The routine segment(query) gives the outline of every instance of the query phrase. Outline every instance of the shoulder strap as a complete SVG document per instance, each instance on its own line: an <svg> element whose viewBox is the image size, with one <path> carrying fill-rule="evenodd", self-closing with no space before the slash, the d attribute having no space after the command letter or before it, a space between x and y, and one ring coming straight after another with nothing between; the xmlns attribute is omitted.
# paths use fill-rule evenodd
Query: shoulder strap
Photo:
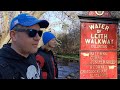
<svg viewBox="0 0 120 90"><path fill-rule="evenodd" d="M57 63L56 58L51 50L52 57L53 56L55 68L57 69L55 69L56 71L56 76L54 77L58 78L58 67Z"/></svg>

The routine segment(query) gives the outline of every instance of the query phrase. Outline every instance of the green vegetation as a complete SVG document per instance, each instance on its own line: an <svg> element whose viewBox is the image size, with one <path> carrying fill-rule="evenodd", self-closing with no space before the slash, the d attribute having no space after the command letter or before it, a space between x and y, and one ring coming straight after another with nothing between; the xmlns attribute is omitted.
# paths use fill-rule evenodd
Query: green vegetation
<svg viewBox="0 0 120 90"><path fill-rule="evenodd" d="M118 59L117 57L118 61L118 64L120 64L120 51L118 51L117 53L118 55Z"/></svg>
<svg viewBox="0 0 120 90"><path fill-rule="evenodd" d="M57 55L58 58L62 58L69 59L79 60L79 55L75 54L66 54L62 55Z"/></svg>
<svg viewBox="0 0 120 90"><path fill-rule="evenodd" d="M120 64L120 58L118 58L118 64Z"/></svg>
<svg viewBox="0 0 120 90"><path fill-rule="evenodd" d="M79 60L79 55L77 54L58 54L57 57L60 58L71 59L75 60ZM120 64L120 58L118 58L118 64Z"/></svg>

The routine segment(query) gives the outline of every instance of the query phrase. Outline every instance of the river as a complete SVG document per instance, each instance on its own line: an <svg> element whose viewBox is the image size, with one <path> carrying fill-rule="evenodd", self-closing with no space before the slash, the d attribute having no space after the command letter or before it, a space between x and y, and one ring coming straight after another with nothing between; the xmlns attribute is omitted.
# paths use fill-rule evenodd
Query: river
<svg viewBox="0 0 120 90"><path fill-rule="evenodd" d="M75 62L61 61L63 62L59 62L58 65L58 79L79 79L79 62Z"/></svg>

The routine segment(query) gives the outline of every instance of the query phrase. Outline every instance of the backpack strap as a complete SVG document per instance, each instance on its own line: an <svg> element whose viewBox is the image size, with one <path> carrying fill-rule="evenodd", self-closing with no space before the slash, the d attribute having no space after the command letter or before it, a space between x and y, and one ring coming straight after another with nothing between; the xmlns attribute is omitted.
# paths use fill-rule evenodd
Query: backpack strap
<svg viewBox="0 0 120 90"><path fill-rule="evenodd" d="M50 51L51 55L52 55L54 60L55 70L56 76L54 77L58 78L58 68L57 61L55 60L57 60L52 51Z"/></svg>

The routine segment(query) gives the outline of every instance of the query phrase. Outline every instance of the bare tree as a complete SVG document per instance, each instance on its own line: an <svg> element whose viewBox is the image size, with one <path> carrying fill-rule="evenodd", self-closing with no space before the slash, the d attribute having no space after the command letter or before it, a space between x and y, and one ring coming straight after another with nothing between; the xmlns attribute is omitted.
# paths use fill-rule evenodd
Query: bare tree
<svg viewBox="0 0 120 90"><path fill-rule="evenodd" d="M38 18L47 11L0 11L0 47L4 46L2 45L8 42L10 38L9 33L9 26L10 22L12 19L13 18L19 14L22 13L28 13Z"/></svg>

